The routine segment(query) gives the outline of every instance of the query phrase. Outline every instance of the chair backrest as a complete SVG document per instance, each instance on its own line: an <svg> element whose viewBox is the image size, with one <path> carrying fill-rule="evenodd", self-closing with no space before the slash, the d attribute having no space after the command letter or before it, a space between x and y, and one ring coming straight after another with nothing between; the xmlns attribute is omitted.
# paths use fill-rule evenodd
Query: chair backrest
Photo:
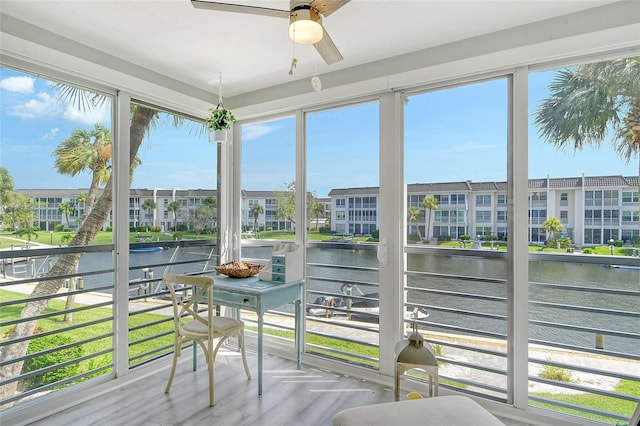
<svg viewBox="0 0 640 426"><path fill-rule="evenodd" d="M194 320L206 325L211 323L211 318L213 307L212 287L214 282L213 278L209 277L184 275L164 274L163 279L167 286L170 292L172 301L174 317L174 325L177 333L179 332L183 318L189 316ZM203 317L195 305L205 302L207 306L206 317ZM181 291L183 287L192 287L193 289L190 297L187 297L185 291Z"/></svg>

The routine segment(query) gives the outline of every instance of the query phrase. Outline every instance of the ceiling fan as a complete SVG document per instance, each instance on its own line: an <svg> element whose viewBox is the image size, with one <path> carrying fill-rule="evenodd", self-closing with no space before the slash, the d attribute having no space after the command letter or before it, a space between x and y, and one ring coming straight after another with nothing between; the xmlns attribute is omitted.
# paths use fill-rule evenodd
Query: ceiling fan
<svg viewBox="0 0 640 426"><path fill-rule="evenodd" d="M287 18L290 22L289 35L293 41L302 44L313 44L327 64L331 65L343 59L341 54L322 25L322 17L326 17L348 3L351 0L290 0L290 10L284 10L253 6L198 0L191 0L192 5L196 8L229 12L251 14L283 18Z"/></svg>

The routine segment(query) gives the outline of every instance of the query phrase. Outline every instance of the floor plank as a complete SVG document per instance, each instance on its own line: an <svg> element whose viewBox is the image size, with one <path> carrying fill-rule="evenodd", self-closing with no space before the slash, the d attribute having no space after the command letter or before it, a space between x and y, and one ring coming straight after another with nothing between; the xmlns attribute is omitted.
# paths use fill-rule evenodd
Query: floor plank
<svg viewBox="0 0 640 426"><path fill-rule="evenodd" d="M170 393L165 395L164 390L169 373L169 369L163 369L158 373L127 385L121 389L92 399L32 424L36 426L108 426L117 425L128 426L143 425L147 426L186 425L241 425L264 426L303 425L330 426L334 414L345 408L393 400L393 390L378 384L303 365L301 370L296 370L294 362L268 355L264 356L263 395L257 395L257 359L255 353L247 353L253 379L247 380L239 354L235 352L220 352L215 367L215 406L208 407L208 382L205 364L201 362L198 372L192 372L190 360L180 364Z"/></svg>

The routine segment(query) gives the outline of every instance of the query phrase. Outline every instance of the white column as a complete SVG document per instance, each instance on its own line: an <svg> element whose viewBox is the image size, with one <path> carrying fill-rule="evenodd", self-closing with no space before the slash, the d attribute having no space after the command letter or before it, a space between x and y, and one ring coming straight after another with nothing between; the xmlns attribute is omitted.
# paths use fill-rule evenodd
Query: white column
<svg viewBox="0 0 640 426"><path fill-rule="evenodd" d="M380 288L380 326L379 330L380 348L380 370L382 374L393 377L395 372L395 343L403 337L403 318L404 254L403 249L406 232L406 191L404 183L404 93L384 93L380 99L380 158L379 163L380 189L378 210L380 227L379 232L379 249L378 253Z"/></svg>
<svg viewBox="0 0 640 426"><path fill-rule="evenodd" d="M130 106L131 98L128 93L119 92L116 96L113 117L113 173L112 177L113 199L113 205L112 210L113 218L114 270L113 278L114 286L114 361L116 376L122 376L128 372L128 312L129 250L129 195L130 173L129 161L130 143Z"/></svg>
<svg viewBox="0 0 640 426"><path fill-rule="evenodd" d="M518 408L525 409L528 404L528 234L528 108L528 67L518 67L515 72L511 81L509 101L508 160L508 251L507 255L508 265L507 293L508 325L508 401Z"/></svg>

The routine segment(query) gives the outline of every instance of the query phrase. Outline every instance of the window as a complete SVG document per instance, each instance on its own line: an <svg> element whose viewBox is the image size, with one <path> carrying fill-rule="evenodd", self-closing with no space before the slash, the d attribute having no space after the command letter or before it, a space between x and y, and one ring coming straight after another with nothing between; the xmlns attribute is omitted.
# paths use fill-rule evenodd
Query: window
<svg viewBox="0 0 640 426"><path fill-rule="evenodd" d="M482 206L486 207L487 206L491 206L491 195L483 194L485 195L476 195L476 206Z"/></svg>
<svg viewBox="0 0 640 426"><path fill-rule="evenodd" d="M632 203L637 204L638 202L638 192L630 191L623 191L622 194L622 200L623 204Z"/></svg>
<svg viewBox="0 0 640 426"><path fill-rule="evenodd" d="M505 210L500 210L496 212L497 216L497 221L500 222L506 222L507 220L507 211Z"/></svg>
<svg viewBox="0 0 640 426"><path fill-rule="evenodd" d="M561 210L560 213L560 222L563 224L567 224L568 222L568 211L564 210Z"/></svg>
<svg viewBox="0 0 640 426"><path fill-rule="evenodd" d="M585 206L602 206L603 191L599 190L593 191L595 190L588 190L590 191L585 191Z"/></svg>
<svg viewBox="0 0 640 426"><path fill-rule="evenodd" d="M507 206L507 194L497 194L497 206Z"/></svg>
<svg viewBox="0 0 640 426"><path fill-rule="evenodd" d="M436 194L434 196L439 206L448 205L449 203L449 194Z"/></svg>
<svg viewBox="0 0 640 426"><path fill-rule="evenodd" d="M476 211L476 222L481 223L491 222L491 211Z"/></svg>
<svg viewBox="0 0 640 426"><path fill-rule="evenodd" d="M622 222L627 222L631 223L632 222L637 222L639 217L638 211L622 211Z"/></svg>
<svg viewBox="0 0 640 426"><path fill-rule="evenodd" d="M480 238L485 237L491 236L491 227L485 227L479 226L481 227L476 227L476 237Z"/></svg>
<svg viewBox="0 0 640 426"><path fill-rule="evenodd" d="M617 206L618 204L618 196L619 192L616 190L604 190L603 193L604 201L604 205L607 206Z"/></svg>
<svg viewBox="0 0 640 426"><path fill-rule="evenodd" d="M295 176L295 120L292 116L282 118L243 125L241 129L242 147L241 181L243 189L250 191L263 191L269 193L270 197L265 197L264 213L266 230L278 231L293 230L296 210L294 192L296 187ZM250 228L254 227L254 218L249 216L248 212L244 211L242 215L242 228ZM295 239L294 233L287 233L286 239Z"/></svg>
<svg viewBox="0 0 640 426"><path fill-rule="evenodd" d="M451 204L456 204L460 205L460 204L464 205L466 201L466 198L465 194L451 194L450 196L451 200Z"/></svg>
<svg viewBox="0 0 640 426"><path fill-rule="evenodd" d="M602 223L602 210L585 210L585 225L601 225Z"/></svg>
<svg viewBox="0 0 640 426"><path fill-rule="evenodd" d="M560 196L560 205L563 206L568 206L568 193L561 193Z"/></svg>

